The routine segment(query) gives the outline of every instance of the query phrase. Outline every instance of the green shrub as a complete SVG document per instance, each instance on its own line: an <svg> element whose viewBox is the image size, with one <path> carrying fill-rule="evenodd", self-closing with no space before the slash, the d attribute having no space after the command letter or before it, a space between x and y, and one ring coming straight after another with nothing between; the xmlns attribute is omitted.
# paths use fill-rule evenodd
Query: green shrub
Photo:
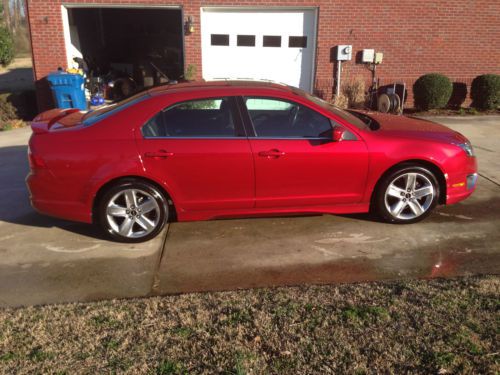
<svg viewBox="0 0 500 375"><path fill-rule="evenodd" d="M0 27L0 65L6 66L11 62L14 56L14 51L13 40L11 35L6 28Z"/></svg>
<svg viewBox="0 0 500 375"><path fill-rule="evenodd" d="M484 74L486 75L481 75L475 78L472 82L471 90L472 106L481 109L496 109L500 104L500 75L492 74Z"/></svg>
<svg viewBox="0 0 500 375"><path fill-rule="evenodd" d="M417 79L413 87L415 106L417 109L426 110L446 107L450 99L453 88L451 81L446 76L434 73L424 75Z"/></svg>
<svg viewBox="0 0 500 375"><path fill-rule="evenodd" d="M10 94L0 94L0 124L2 124L18 118L17 111L16 109L10 100L9 101Z"/></svg>

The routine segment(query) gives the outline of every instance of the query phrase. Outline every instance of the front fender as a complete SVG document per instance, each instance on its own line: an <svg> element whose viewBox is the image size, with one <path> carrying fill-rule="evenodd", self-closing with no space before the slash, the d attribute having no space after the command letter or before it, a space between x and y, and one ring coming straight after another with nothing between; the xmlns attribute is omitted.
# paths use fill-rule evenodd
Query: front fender
<svg viewBox="0 0 500 375"><path fill-rule="evenodd" d="M453 169L453 164L454 151L450 150L446 147L438 148L434 142L424 142L415 141L411 145L398 143L393 145L384 143L383 147L379 146L372 147L370 150L371 158L370 156L369 174L363 201L369 203L377 184L384 175L387 172L398 165L404 163L423 163L432 165L441 172L446 179L447 173L449 169Z"/></svg>

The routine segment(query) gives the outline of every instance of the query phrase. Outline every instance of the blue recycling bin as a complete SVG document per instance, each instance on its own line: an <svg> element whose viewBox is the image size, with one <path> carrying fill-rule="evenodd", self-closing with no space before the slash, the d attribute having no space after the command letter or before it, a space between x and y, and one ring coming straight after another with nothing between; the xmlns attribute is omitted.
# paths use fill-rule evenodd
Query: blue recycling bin
<svg viewBox="0 0 500 375"><path fill-rule="evenodd" d="M87 109L84 87L84 77L79 74L74 74L57 71L59 72L50 73L47 78L49 82L56 104L58 108L77 108L83 110Z"/></svg>

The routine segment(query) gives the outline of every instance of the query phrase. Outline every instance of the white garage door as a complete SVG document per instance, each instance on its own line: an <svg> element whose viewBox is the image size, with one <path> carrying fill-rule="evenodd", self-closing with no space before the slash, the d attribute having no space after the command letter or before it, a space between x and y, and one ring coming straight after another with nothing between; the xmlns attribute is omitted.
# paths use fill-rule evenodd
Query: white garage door
<svg viewBox="0 0 500 375"><path fill-rule="evenodd" d="M310 91L312 90L313 80L314 56L316 37L316 13L315 9L289 10L252 10L203 8L202 13L202 61L203 77L208 80L219 79L261 79L284 83Z"/></svg>

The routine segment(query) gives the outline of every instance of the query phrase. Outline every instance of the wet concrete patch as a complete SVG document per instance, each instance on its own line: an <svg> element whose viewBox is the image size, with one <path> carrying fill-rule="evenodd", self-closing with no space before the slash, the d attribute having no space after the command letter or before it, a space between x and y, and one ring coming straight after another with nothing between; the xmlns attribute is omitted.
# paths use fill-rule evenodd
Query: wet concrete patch
<svg viewBox="0 0 500 375"><path fill-rule="evenodd" d="M223 290L274 285L292 285L306 283L346 282L415 277L419 278L484 273L496 273L500 268L500 200L497 196L500 190L496 185L481 178L478 190L469 200L456 205L441 207L430 217L421 223L410 225L392 225L379 222L367 215L325 216L285 218L270 218L183 223L175 223L171 225L159 273L159 282L153 292L159 294L195 291Z"/></svg>

